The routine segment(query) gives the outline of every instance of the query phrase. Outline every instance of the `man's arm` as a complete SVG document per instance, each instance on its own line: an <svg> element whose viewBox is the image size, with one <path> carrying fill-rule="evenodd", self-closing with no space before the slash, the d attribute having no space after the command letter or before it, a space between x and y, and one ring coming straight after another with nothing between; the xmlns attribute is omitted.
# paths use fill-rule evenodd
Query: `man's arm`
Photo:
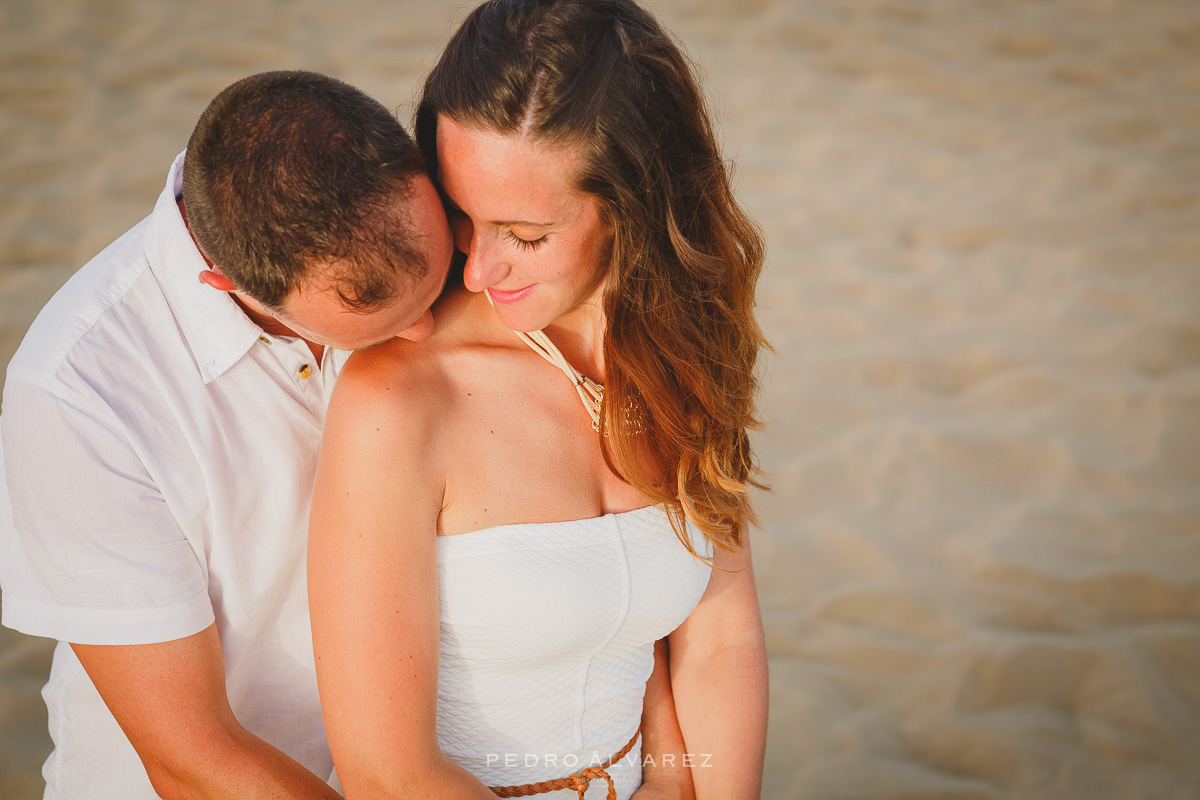
<svg viewBox="0 0 1200 800"><path fill-rule="evenodd" d="M233 715L226 692L224 665L204 572L190 544L124 432L119 415L104 406L83 410L30 381L14 380L10 372L0 421L5 469L0 471L11 499L12 525L1 524L0 541L5 549L5 622L28 633L72 642L75 653L141 759L156 791L164 798L338 798L337 794L298 763L245 730ZM72 727L69 737L92 737L92 731Z"/></svg>
<svg viewBox="0 0 1200 800"><path fill-rule="evenodd" d="M193 800L204 798L338 800L340 796L326 783L278 749L245 730L235 718L227 698L221 647L215 624L197 634L173 641L142 645L71 645L82 665L143 762L155 791L165 800Z"/></svg>
<svg viewBox="0 0 1200 800"><path fill-rule="evenodd" d="M667 639L654 643L655 664L653 672L647 683L642 720L642 752L644 785L633 795L633 800L693 800L695 796L692 783L691 770L685 757L686 747L678 722L669 674L669 653Z"/></svg>

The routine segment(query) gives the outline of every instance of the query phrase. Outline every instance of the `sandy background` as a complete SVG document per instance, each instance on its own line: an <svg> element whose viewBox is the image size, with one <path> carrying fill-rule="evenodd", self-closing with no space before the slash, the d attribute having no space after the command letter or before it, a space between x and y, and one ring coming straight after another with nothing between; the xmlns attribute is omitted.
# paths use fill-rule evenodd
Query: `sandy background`
<svg viewBox="0 0 1200 800"><path fill-rule="evenodd" d="M765 793L767 798L1196 798L1200 787L1200 3L1182 0L661 0L654 5L704 64L745 203L767 229L771 261L761 294L762 316L779 354L769 361L764 402L773 426L758 444L776 491L760 498L764 524L755 544L771 659L773 698ZM132 0L6 0L0 7L0 365L5 362L39 307L75 268L150 210L168 165L207 100L229 82L262 68L303 67L334 73L408 114L414 86L466 4L372 0L157 3ZM39 689L48 668L49 645L5 631L0 636L0 798L40 798L39 765L49 747Z"/></svg>

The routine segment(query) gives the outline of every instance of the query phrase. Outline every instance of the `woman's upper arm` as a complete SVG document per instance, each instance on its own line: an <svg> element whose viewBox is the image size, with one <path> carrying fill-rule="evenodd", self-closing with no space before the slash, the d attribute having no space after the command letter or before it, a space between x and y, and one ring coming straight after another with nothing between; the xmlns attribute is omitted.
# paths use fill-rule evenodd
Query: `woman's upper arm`
<svg viewBox="0 0 1200 800"><path fill-rule="evenodd" d="M407 380L395 369L383 369L356 353L344 369L329 409L316 478L309 533L309 597L317 675L330 744L343 786L401 785L407 781L388 770L419 770L437 759L436 716L439 632L436 527L443 492L434 449L430 386L409 375Z"/></svg>
<svg viewBox="0 0 1200 800"><path fill-rule="evenodd" d="M681 656L688 649L719 649L724 647L752 645L762 640L762 622L749 546L735 554L718 551L709 583L698 605L680 627L670 637L673 669L678 662L676 652Z"/></svg>

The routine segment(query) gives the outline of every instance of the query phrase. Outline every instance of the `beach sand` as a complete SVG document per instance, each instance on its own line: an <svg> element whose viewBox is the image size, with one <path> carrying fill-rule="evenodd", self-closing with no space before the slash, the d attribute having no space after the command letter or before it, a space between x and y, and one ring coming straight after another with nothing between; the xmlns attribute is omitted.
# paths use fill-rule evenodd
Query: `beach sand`
<svg viewBox="0 0 1200 800"><path fill-rule="evenodd" d="M744 203L765 228L770 250L760 297L762 319L776 350L763 370L766 429L756 442L773 491L757 498L763 522L753 541L771 659L772 705L764 797L785 800L940 798L1196 798L1200 788L1200 4L1180 0L662 0L653 5L703 66ZM0 364L5 362L39 307L73 270L150 210L166 171L208 98L248 72L291 66L322 70L351 81L408 116L419 79L468 4L369 1L197 3L9 0L0 9ZM49 748L40 696L49 644L6 631L0 634L0 797L40 798L39 765Z"/></svg>

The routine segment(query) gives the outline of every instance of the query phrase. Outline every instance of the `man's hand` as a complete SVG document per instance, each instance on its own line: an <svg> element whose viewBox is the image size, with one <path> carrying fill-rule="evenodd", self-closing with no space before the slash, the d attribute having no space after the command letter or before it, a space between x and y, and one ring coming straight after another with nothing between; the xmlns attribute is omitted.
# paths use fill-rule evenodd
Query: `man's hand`
<svg viewBox="0 0 1200 800"><path fill-rule="evenodd" d="M71 645L82 665L140 757L156 792L165 800L200 800L206 798L270 798L274 800L339 800L340 796L326 783L278 749L246 731L236 719L227 699L221 647L215 624L197 634L173 641L143 645Z"/></svg>

